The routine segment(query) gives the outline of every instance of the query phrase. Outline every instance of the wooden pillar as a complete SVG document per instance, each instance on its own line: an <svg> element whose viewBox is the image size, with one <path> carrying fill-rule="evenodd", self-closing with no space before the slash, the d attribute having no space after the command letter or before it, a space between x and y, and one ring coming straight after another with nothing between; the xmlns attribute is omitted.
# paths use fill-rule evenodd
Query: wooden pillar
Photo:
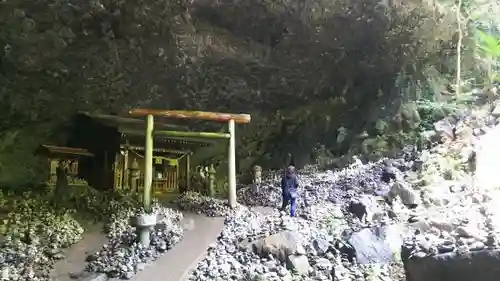
<svg viewBox="0 0 500 281"><path fill-rule="evenodd" d="M130 189L129 180L129 163L128 165L129 159L129 149L128 144L129 146L129 142L127 139L124 149L124 154L123 169L123 173L122 188L126 190L128 190Z"/></svg>
<svg viewBox="0 0 500 281"><path fill-rule="evenodd" d="M122 182L123 174L123 170L120 175L120 173L119 160L120 154L119 152L115 154L114 162L112 166L113 176L114 186L114 190L117 190L123 188Z"/></svg>
<svg viewBox="0 0 500 281"><path fill-rule="evenodd" d="M215 181L216 171L213 164L211 164L208 170L208 193L210 197L215 197Z"/></svg>
<svg viewBox="0 0 500 281"><path fill-rule="evenodd" d="M228 130L230 135L228 149L228 198L229 204L231 208L235 208L237 203L236 194L236 171L235 138L235 123L234 119L230 119L228 123Z"/></svg>
<svg viewBox="0 0 500 281"><path fill-rule="evenodd" d="M147 123L145 141L145 152L144 171L145 169L144 178L144 185L143 206L146 212L151 212L151 195L152 191L153 171L153 138L154 120L153 115L147 115Z"/></svg>
<svg viewBox="0 0 500 281"><path fill-rule="evenodd" d="M104 151L104 174L103 178L101 180L101 188L108 189L110 188L111 181L110 178L112 179L114 176L115 175L110 175L110 171L108 167L109 167L108 162L108 151Z"/></svg>
<svg viewBox="0 0 500 281"><path fill-rule="evenodd" d="M186 168L185 172L186 180L186 191L191 191L191 173L190 169L191 165L191 152L188 152L186 156Z"/></svg>
<svg viewBox="0 0 500 281"><path fill-rule="evenodd" d="M137 193L139 192L139 184L138 184L140 176L140 168L136 158L134 158L131 165L130 170L130 177L129 181L130 183L130 188L132 192Z"/></svg>
<svg viewBox="0 0 500 281"><path fill-rule="evenodd" d="M180 184L179 179L181 174L180 173L180 167L179 162L177 162L176 169L175 168L176 174L175 173L174 184L175 182L174 186L175 190L174 191L175 193L179 193L178 192L180 188L179 186Z"/></svg>

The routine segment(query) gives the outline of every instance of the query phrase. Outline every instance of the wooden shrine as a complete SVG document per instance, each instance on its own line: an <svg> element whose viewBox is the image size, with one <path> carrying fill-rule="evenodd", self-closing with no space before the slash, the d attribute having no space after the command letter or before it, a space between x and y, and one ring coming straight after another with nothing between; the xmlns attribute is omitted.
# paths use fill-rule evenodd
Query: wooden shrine
<svg viewBox="0 0 500 281"><path fill-rule="evenodd" d="M47 167L48 173L46 181L47 185L55 185L56 181L56 172L59 166L63 166L66 171L68 178L68 184L87 184L83 179L79 177L79 163L82 158L93 157L94 155L85 149L65 147L48 145L42 145L37 148L38 149L34 152L47 158Z"/></svg>
<svg viewBox="0 0 500 281"><path fill-rule="evenodd" d="M97 114L81 112L74 117L66 147L43 146L39 149L49 156L51 176L50 181L54 181L53 169L57 168L58 159L68 158L72 161L71 174L76 178L83 179L91 186L98 189L113 189L134 192L143 192L145 200L149 201L152 194L160 195L190 190L191 180L191 165L190 156L200 148L209 146L220 140L228 142L228 177L229 192L228 196L230 205L235 207L236 201L235 123L241 124L250 123L250 115L242 114L233 114L193 111L171 111L136 109L129 112L132 116L145 118L122 117L113 115ZM194 119L228 123L228 133L206 132L193 132L182 126L153 121L153 116L174 119Z"/></svg>
<svg viewBox="0 0 500 281"><path fill-rule="evenodd" d="M105 189L128 190L136 192L143 189L145 165L145 148L144 144L146 123L141 119L102 114L96 114L85 112L81 112L74 117L67 146L85 150L93 154L92 158L81 159L79 163L79 177L84 178L93 187L99 189ZM154 171L153 188L155 194L176 193L180 191L189 189L190 181L190 155L199 148L211 145L214 141L199 139L186 140L176 137L156 137L154 141L155 147L153 155L154 162L150 165ZM169 129L186 129L185 127L171 124L158 124L158 128Z"/></svg>

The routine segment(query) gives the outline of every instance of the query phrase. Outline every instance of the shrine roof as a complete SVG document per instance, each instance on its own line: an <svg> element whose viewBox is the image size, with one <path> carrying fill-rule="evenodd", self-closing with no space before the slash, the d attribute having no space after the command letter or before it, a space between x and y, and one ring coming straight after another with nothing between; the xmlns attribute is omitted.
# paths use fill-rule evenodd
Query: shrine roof
<svg viewBox="0 0 500 281"><path fill-rule="evenodd" d="M40 146L37 150L38 153L52 154L56 154L74 156L79 156L92 157L95 155L85 149L59 146L47 145L40 145Z"/></svg>

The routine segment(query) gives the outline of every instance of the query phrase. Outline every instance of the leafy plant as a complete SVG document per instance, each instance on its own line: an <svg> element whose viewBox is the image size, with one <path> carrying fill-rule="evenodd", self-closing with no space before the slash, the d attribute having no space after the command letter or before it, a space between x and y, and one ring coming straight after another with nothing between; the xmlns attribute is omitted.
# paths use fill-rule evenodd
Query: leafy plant
<svg viewBox="0 0 500 281"><path fill-rule="evenodd" d="M17 131L9 131L4 133L4 134L0 140L0 155L1 155L14 145L19 132ZM0 170L4 169L6 165L5 160L0 157Z"/></svg>
<svg viewBox="0 0 500 281"><path fill-rule="evenodd" d="M487 64L488 86L490 86L497 82L500 82L500 76L499 67L498 63L500 59L500 37L489 34L480 30L476 31L478 37L477 44L482 56Z"/></svg>

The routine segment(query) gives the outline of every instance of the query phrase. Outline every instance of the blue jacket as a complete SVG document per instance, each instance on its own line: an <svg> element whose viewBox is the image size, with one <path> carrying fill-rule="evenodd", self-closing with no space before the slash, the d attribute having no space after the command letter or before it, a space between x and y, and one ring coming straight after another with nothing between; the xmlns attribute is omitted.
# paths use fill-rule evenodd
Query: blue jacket
<svg viewBox="0 0 500 281"><path fill-rule="evenodd" d="M296 174L292 173L286 173L283 177L281 181L282 192L283 196L290 197L296 197L297 195L297 191L299 184Z"/></svg>

